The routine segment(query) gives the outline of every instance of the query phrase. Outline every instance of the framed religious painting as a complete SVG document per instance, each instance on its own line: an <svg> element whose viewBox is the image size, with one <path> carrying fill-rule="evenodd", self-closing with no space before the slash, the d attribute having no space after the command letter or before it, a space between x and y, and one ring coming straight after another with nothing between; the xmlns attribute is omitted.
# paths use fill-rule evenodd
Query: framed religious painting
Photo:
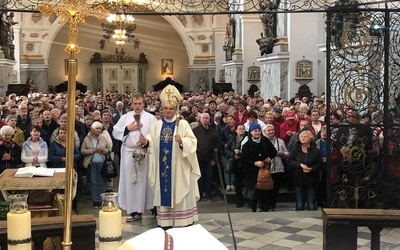
<svg viewBox="0 0 400 250"><path fill-rule="evenodd" d="M126 69L123 69L123 80L132 80L131 71L132 70L128 68L124 68Z"/></svg>
<svg viewBox="0 0 400 250"><path fill-rule="evenodd" d="M118 68L109 68L109 81L117 81L118 79Z"/></svg>
<svg viewBox="0 0 400 250"><path fill-rule="evenodd" d="M162 75L173 75L173 59L161 59L161 71Z"/></svg>

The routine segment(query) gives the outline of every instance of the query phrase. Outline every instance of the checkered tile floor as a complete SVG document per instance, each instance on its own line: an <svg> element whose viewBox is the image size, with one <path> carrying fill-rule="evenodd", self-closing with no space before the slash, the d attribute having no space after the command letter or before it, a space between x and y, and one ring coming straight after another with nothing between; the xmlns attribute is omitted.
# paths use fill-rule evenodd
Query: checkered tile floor
<svg viewBox="0 0 400 250"><path fill-rule="evenodd" d="M234 204L229 204L237 248L239 250L259 249L278 250L311 250L323 248L323 241L322 214L320 210L298 212L294 211L294 202L278 202L276 212L264 212L252 213L247 207L236 208ZM204 202L198 202L199 218L199 223L230 250L234 250L234 247L225 204L222 199L214 196L214 202L210 203ZM143 220L129 223L124 222L126 217L123 218L123 241L127 240L158 226L151 215L148 213L143 215ZM380 250L385 250L389 249L400 250L400 228L386 228L381 231L380 246ZM358 250L370 250L370 232L368 228L360 227L358 235ZM80 204L83 213L91 213L98 219L98 210L92 209L92 203L89 196L83 194ZM114 190L118 185L118 179L114 184ZM98 234L96 239L98 247Z"/></svg>
<svg viewBox="0 0 400 250"><path fill-rule="evenodd" d="M293 249L297 250L304 249L309 250L318 249L322 249L323 241L321 210L297 212L288 207L279 209L280 211L267 213L263 212L254 213L248 212L235 212L231 213L235 238L238 250L243 250L257 249L261 250L266 249L286 250ZM199 223L230 250L234 249L233 241L226 213L201 213L201 203L199 206L200 213L199 218ZM131 223L124 223L123 228L123 241L129 239L157 226L153 218L150 214L145 214L142 220ZM385 228L381 233L381 249L395 249L400 250L400 229L393 229ZM359 228L358 249L365 250L370 249L370 237L369 228ZM220 206L225 206L221 200ZM281 211L286 208L287 211Z"/></svg>

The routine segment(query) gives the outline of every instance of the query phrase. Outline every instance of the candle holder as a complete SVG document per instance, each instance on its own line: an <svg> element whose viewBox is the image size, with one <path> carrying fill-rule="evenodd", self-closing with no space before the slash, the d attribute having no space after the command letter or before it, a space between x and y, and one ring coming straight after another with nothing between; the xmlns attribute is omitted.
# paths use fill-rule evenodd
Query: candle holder
<svg viewBox="0 0 400 250"><path fill-rule="evenodd" d="M119 194L114 192L107 193L101 193L102 201L102 207L99 213L99 234L100 250L104 249L110 250L115 249L119 246L122 239L122 216L120 208L119 210L118 198Z"/></svg>
<svg viewBox="0 0 400 250"><path fill-rule="evenodd" d="M26 194L19 194L15 195L9 195L10 202L10 206L9 211L7 214L7 228L8 250L31 250L31 240L32 242L31 233L31 214L28 209L28 205L27 201L28 195Z"/></svg>

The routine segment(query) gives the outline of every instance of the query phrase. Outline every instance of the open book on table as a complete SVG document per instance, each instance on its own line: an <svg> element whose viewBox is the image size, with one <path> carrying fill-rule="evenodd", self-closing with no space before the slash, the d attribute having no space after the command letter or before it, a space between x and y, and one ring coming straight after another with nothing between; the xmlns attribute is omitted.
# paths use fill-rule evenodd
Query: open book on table
<svg viewBox="0 0 400 250"><path fill-rule="evenodd" d="M225 246L202 226L201 224L191 226L182 228L172 228L165 231L160 228L151 229L139 235L124 242L125 243L116 250L163 250L167 249L180 250L202 250L206 249L213 250L229 250Z"/></svg>
<svg viewBox="0 0 400 250"><path fill-rule="evenodd" d="M27 178L31 178L34 176L50 177L54 176L55 170L56 169L45 168L41 167L29 166L27 167L19 168L14 175L14 177L19 178L23 178L23 177Z"/></svg>

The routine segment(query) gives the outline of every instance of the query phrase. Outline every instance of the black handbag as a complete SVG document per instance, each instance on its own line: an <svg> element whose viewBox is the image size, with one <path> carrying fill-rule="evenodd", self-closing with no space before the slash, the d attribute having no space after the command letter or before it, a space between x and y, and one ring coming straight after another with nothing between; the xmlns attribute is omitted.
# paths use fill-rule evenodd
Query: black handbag
<svg viewBox="0 0 400 250"><path fill-rule="evenodd" d="M102 167L100 174L103 178L107 179L114 178L118 176L117 168L116 168L115 164L111 158L110 155L108 155L105 160Z"/></svg>

